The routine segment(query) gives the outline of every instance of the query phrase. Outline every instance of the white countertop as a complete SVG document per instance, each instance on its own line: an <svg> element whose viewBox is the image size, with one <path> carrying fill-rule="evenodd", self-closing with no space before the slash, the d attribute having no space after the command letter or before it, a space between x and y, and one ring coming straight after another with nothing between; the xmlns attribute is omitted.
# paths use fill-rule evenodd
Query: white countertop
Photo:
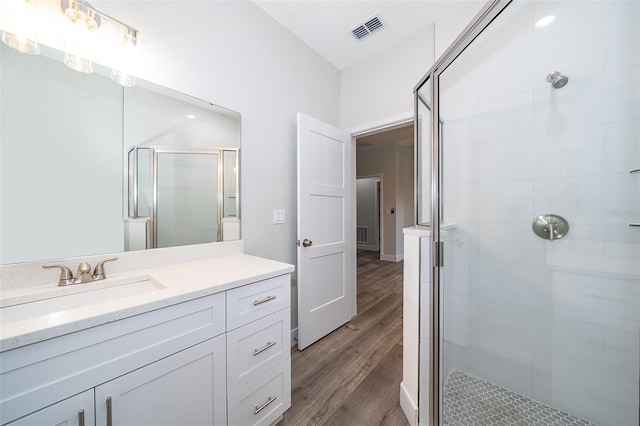
<svg viewBox="0 0 640 426"><path fill-rule="evenodd" d="M25 302L39 299L44 292L56 290L57 295L76 293L83 290L82 286L98 286L120 281L133 277L148 276L165 288L158 290L90 305L13 322L3 323L0 309L0 352L5 351L77 331L133 316L157 309L224 291L262 280L293 272L295 266L288 264L243 254L237 254L144 269L109 275L108 280L57 288L54 282L47 286L31 287L8 291L0 293L0 302L4 307L9 299Z"/></svg>

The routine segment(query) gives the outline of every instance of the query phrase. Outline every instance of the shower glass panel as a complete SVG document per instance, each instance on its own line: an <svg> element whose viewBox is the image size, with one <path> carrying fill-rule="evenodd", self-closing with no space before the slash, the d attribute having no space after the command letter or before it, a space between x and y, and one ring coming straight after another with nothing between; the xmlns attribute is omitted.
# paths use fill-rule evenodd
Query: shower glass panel
<svg viewBox="0 0 640 426"><path fill-rule="evenodd" d="M219 216L218 186L218 154L157 152L157 200L156 235L157 247L167 247L190 244L205 243L219 240L218 231Z"/></svg>
<svg viewBox="0 0 640 426"><path fill-rule="evenodd" d="M640 1L519 1L509 3L449 65L435 66L430 83L436 82L435 104L443 122L438 139L442 149L442 219L453 226L446 231L444 274L439 274L439 316L441 335L438 343L440 424L575 424L634 426L639 424L640 337L640 195L640 136ZM560 237L556 223L546 223L538 235L531 229L535 218L556 215L567 221L568 233ZM430 162L423 162L418 169L430 170ZM430 196L423 185L421 197ZM421 412L421 424L428 424Z"/></svg>
<svg viewBox="0 0 640 426"><path fill-rule="evenodd" d="M223 150L223 169L224 173L223 194L223 214L225 218L234 218L237 216L238 204L237 194L238 178L237 170L238 154L236 150Z"/></svg>
<svg viewBox="0 0 640 426"><path fill-rule="evenodd" d="M419 163L423 165L418 171L418 182L417 223L423 225L428 225L431 221L431 197L432 191L431 166L431 149L430 100L431 96L430 89L430 82L428 81L417 91L416 102L416 110L417 156Z"/></svg>

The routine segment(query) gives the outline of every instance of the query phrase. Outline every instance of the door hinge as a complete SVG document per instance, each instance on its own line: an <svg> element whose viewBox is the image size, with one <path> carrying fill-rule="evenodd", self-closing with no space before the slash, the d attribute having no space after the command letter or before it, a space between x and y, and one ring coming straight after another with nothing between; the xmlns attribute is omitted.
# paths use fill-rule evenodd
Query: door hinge
<svg viewBox="0 0 640 426"><path fill-rule="evenodd" d="M434 266L437 267L444 267L444 243L442 242L434 242Z"/></svg>

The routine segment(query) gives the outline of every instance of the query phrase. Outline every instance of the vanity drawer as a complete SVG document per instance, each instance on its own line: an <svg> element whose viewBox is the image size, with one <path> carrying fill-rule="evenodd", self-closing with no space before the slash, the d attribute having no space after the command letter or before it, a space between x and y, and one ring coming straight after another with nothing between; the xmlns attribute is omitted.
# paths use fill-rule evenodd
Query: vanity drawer
<svg viewBox="0 0 640 426"><path fill-rule="evenodd" d="M251 323L227 333L227 380L229 393L236 391L278 364L290 358L289 340L290 326L290 308L286 308L257 321Z"/></svg>
<svg viewBox="0 0 640 426"><path fill-rule="evenodd" d="M290 306L290 276L287 274L230 290L226 292L227 308L227 331L232 330L275 312Z"/></svg>
<svg viewBox="0 0 640 426"><path fill-rule="evenodd" d="M238 391L230 395L228 399L228 425L269 425L281 416L291 405L291 373L290 362L288 359Z"/></svg>

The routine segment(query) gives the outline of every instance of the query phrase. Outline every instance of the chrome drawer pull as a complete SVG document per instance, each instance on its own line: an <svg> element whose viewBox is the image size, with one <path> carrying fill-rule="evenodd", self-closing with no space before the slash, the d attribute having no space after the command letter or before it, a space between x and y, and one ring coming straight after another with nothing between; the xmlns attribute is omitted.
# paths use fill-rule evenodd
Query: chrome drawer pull
<svg viewBox="0 0 640 426"><path fill-rule="evenodd" d="M258 406L255 407L254 414L256 415L262 411L265 408L277 399L277 396L272 396L274 397L268 397L268 400L263 405L258 407Z"/></svg>
<svg viewBox="0 0 640 426"><path fill-rule="evenodd" d="M81 426L85 426L85 416L84 411L83 409L78 411L78 425Z"/></svg>
<svg viewBox="0 0 640 426"><path fill-rule="evenodd" d="M263 347L259 349L254 349L253 355L255 356L266 350L275 345L277 345L276 344L275 340L274 342L269 342Z"/></svg>
<svg viewBox="0 0 640 426"><path fill-rule="evenodd" d="M259 304L265 303L272 300L276 299L276 296L270 295L265 298L260 300L256 300L253 302L254 306L261 305Z"/></svg>

